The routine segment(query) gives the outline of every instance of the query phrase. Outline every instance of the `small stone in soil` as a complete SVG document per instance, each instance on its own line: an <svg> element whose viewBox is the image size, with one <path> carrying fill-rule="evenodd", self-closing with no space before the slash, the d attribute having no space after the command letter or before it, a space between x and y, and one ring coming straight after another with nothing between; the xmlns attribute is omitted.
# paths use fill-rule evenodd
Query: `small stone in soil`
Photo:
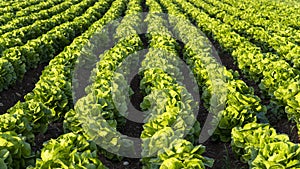
<svg viewBox="0 0 300 169"><path fill-rule="evenodd" d="M128 161L124 161L123 164L125 166L129 165L129 162Z"/></svg>
<svg viewBox="0 0 300 169"><path fill-rule="evenodd" d="M16 95L19 97L21 97L21 94L17 92L16 91Z"/></svg>
<svg viewBox="0 0 300 169"><path fill-rule="evenodd" d="M3 103L0 103L0 106L3 107L4 106Z"/></svg>

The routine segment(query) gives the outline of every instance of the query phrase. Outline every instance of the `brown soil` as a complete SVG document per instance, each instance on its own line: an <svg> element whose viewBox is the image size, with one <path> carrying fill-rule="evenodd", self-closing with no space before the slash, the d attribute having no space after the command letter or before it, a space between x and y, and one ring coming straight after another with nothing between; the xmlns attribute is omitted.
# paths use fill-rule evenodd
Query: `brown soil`
<svg viewBox="0 0 300 169"><path fill-rule="evenodd" d="M25 75L23 80L10 88L0 93L0 114L4 113L19 100L24 102L24 96L33 89L40 76L42 71L46 64L42 64L35 69L29 70ZM216 142L209 140L202 144L206 146L206 151L203 155L214 159L215 161L213 169L225 169L229 168L231 169L238 168L242 169L249 168L247 164L242 163L234 156L229 143ZM244 77L241 72L235 64L233 58L227 53L222 52L219 44L211 39L210 39L217 50L223 65L230 69L238 71L241 75L241 79L245 81L248 86L254 87L255 94L261 97L262 94L259 89L258 84ZM138 169L142 168L142 164L139 159L128 158L124 158L120 161L113 161L107 159L101 155L99 155L99 159L103 162L104 165L111 169ZM42 144L46 141L52 138L56 138L63 133L62 122L60 122L50 124L46 133L36 135L35 142L37 144L32 147L33 151L38 151L42 148ZM297 131L294 123L289 122L286 118L283 118L278 121L270 121L271 125L280 133L285 133L289 135L290 139L294 142L299 142ZM139 137L143 129L141 123L132 122L128 120L123 128L119 130L122 134L134 137ZM133 97L131 97L131 101L135 108L140 110L139 105L144 97L139 89L140 77L135 77L131 84L134 91ZM208 113L202 104L199 109L198 119L201 125L203 125ZM262 99L262 103L266 105L270 104L268 99ZM147 6L143 3L144 12L148 12ZM145 46L147 46L145 37L143 40Z"/></svg>
<svg viewBox="0 0 300 169"><path fill-rule="evenodd" d="M240 78L242 80L250 87L254 88L254 94L261 98L261 104L267 106L270 104L270 99L262 93L262 92L259 87L259 83L256 83L243 75L241 71L237 66L235 63L233 58L229 53L223 52L219 43L215 41L211 38L209 38L216 50L220 58L222 63L227 69L231 69L239 72ZM272 114L272 112L269 108L266 115L268 119L270 124L275 128L278 133L283 133L287 134L292 142L297 143L299 142L298 131L295 123L288 120L286 115L284 112L281 114ZM279 119L273 116L278 116L278 115L283 116Z"/></svg>
<svg viewBox="0 0 300 169"><path fill-rule="evenodd" d="M34 89L35 85L39 79L39 78L42 73L42 71L47 64L40 64L37 68L33 69L30 70L26 72L22 81L18 82L7 90L0 92L0 114L2 114L6 113L7 110L19 101L24 101L24 96L28 93L32 91Z"/></svg>
<svg viewBox="0 0 300 169"><path fill-rule="evenodd" d="M51 139L55 139L59 137L59 136L63 134L63 123L59 122L55 122L57 123L53 123L49 124L47 131L43 134L39 134L35 136L35 144L36 145L32 146L32 151L36 152L41 150L43 146L43 143Z"/></svg>
<svg viewBox="0 0 300 169"><path fill-rule="evenodd" d="M0 109L3 114L7 109L15 104L19 100L23 101L23 97L34 88L35 84L38 80L42 70L45 65L41 65L36 69L34 69L27 72L23 81L18 83L14 86L8 90L0 93L1 102L3 105ZM231 150L230 143L215 142L211 140L207 140L204 144L206 148L205 156L215 159L215 161L213 169L232 168L248 168L247 164L242 163L236 158ZM142 164L139 159L124 158L120 161L111 161L100 155L99 157L104 165L111 169L137 169L142 168ZM40 134L36 135L36 145L32 147L33 151L39 151L42 147L43 143L48 140L57 138L59 135L63 134L62 127L62 123L54 123L49 125L48 131L44 134ZM285 117L279 121L273 123L272 127L273 125L279 133L284 133L288 134L293 142L299 142L298 137L297 130L294 123L289 122ZM129 136L135 137L139 137L142 130L142 124L133 122L128 120L126 124L120 131L122 133ZM139 90L137 90L139 82L137 82L141 79L136 78L132 84L133 89L135 93L131 100L135 108L139 108L139 104L142 100L143 96ZM234 70L239 70L233 65L233 61L230 56L230 55L222 54L221 58L223 65ZM199 114L198 118L201 124L204 124L204 119L206 119L207 114L206 110L202 105L199 110ZM258 86L254 83L244 78L244 80L247 84L255 89L255 94L260 94ZM267 100L263 100L263 103L267 103ZM128 166L123 164L128 162Z"/></svg>

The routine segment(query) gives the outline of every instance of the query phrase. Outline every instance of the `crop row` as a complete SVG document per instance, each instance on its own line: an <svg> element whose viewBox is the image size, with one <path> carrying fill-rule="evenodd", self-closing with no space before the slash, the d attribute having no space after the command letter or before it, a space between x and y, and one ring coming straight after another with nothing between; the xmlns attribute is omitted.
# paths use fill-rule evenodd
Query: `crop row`
<svg viewBox="0 0 300 169"><path fill-rule="evenodd" d="M14 12L6 13L5 14L0 16L0 25L3 25L15 18L18 17L20 17L32 14L32 13L37 12L41 10L50 8L51 6L56 5L64 1L60 0L54 0L52 1L42 2L37 5L33 5L23 9L22 10L15 13Z"/></svg>
<svg viewBox="0 0 300 169"><path fill-rule="evenodd" d="M251 1L243 1L241 4L241 1L240 1L221 0L224 2L233 6L235 6L250 13L255 13L262 18L266 18L274 21L278 21L282 24L290 26L294 28L299 29L299 16L300 14L298 9L300 7L298 2L294 1L284 2L263 0L258 3Z"/></svg>
<svg viewBox="0 0 300 169"><path fill-rule="evenodd" d="M9 132L19 134L11 135L20 139L19 144L12 144L11 148L3 147L1 149L8 151L7 155L2 158L8 168L22 168L29 165L23 161L27 161L33 166L32 159L36 159L34 152L28 153L28 143L34 146L34 134L45 132L49 123L63 117L73 103L72 99L71 86L72 75L71 74L76 60L79 56L81 50L88 40L99 28L104 26L108 21L118 18L124 9L125 5L125 1L117 1L112 4L112 6L109 6L108 2L103 1L99 1L99 5L102 3L103 12L101 16L97 15L99 18L103 15L101 19L93 23L82 35L75 38L71 44L65 48L63 52L59 53L55 58L51 60L48 66L46 67L32 92L25 96L25 102L19 102L14 106L8 110L8 113L1 115L1 133ZM72 136L61 136L63 141L66 137L74 137ZM104 15L105 9L110 8ZM64 149L67 151L72 151L72 149ZM3 136L4 141L8 139ZM27 149L24 149L24 145L26 145ZM76 154L72 154L70 155L77 156ZM119 10L119 14L115 12Z"/></svg>
<svg viewBox="0 0 300 169"><path fill-rule="evenodd" d="M145 20L148 26L148 34L149 50L141 64L139 73L142 77L140 88L144 91L146 96L141 104L142 110L146 111L145 122L141 136L143 143L143 148L142 155L145 157L142 161L147 168L203 168L213 165L213 160L201 155L205 150L204 146L200 145L194 146L198 140L200 132L200 125L196 118L196 113L198 106L196 100L183 82L183 78L191 78L187 75L184 75L180 68L181 61L178 52L178 45L168 28L168 20L159 14L163 11L156 2L150 0L145 2L148 4L150 13ZM157 157L150 157L157 153Z"/></svg>
<svg viewBox="0 0 300 169"><path fill-rule="evenodd" d="M5 6L1 8L0 9L0 15L2 15L8 12L16 12L22 10L24 8L34 5L38 4L41 2L38 0L30 0L28 1L17 2L10 4L12 5Z"/></svg>
<svg viewBox="0 0 300 169"><path fill-rule="evenodd" d="M194 5L185 1L177 1L177 2L197 24L203 31L210 35L212 35L215 40L219 42L224 50L229 51L236 60L240 69L250 78L261 82L260 85L261 90L265 92L271 99L271 106L273 113L277 113L276 109L280 109L284 108L289 118L294 120L299 124L299 113L297 108L299 103L297 98L299 94L298 88L298 70L292 67L285 61L280 59L275 55L271 53L262 53L259 47L256 46L232 30L230 26L214 18L209 17L209 15L195 7ZM193 3L197 3L197 1L193 1Z"/></svg>
<svg viewBox="0 0 300 169"><path fill-rule="evenodd" d="M199 30L196 29L184 22L180 22L179 19L173 21L174 32L181 41L185 44L184 49L184 57L186 62L190 67L194 74L198 83L200 90L203 92L202 97L206 107L214 116L213 124L218 126L214 133L216 137L221 139L223 141L229 141L232 127L242 126L245 124L256 120L256 115L263 117L266 111L266 108L260 104L260 99L256 96L254 94L253 88L248 87L244 81L239 80L237 75L233 72L228 70L223 66L220 66L218 62L215 60L211 44L210 43L205 36L199 37ZM161 2L167 9L169 14L177 17L180 16L185 18L181 20L189 21L170 0L166 2ZM216 101L210 100L213 96ZM198 49L200 45L202 48ZM190 31L183 31L188 30Z"/></svg>
<svg viewBox="0 0 300 169"><path fill-rule="evenodd" d="M13 8L5 9L18 14L21 7L27 9L31 15L27 17L17 17L2 27L4 31L0 43L2 55L0 59L0 90L4 89L22 77L27 70L45 62L50 62L43 72L34 89L24 97L25 102L19 102L0 117L0 139L4 142L0 146L0 168L81 168L106 168L98 158L99 153L110 159L120 159L127 155L142 155L143 168L199 168L212 167L214 160L202 156L206 148L201 145L200 124L195 113L198 107L196 98L184 82L194 76L206 108L211 116L210 128L203 128L214 138L226 142L230 141L234 152L252 168L293 168L300 166L300 150L297 144L291 142L286 135L276 133L275 129L259 122L266 122L265 114L267 110L265 106L261 105L261 101L239 76L238 73L221 66L214 57L213 47L205 36L190 21L221 44L223 50L230 52L235 59L240 69L252 79L260 82L260 87L271 100L272 112L279 107L284 107L290 118L294 119L300 125L298 109L300 102L298 69L292 66L298 58L292 57L287 61L286 55L295 56L277 46L283 45L274 40L271 35L285 38L279 33L270 33L263 29L251 32L257 28L251 20L232 20L233 11L219 10L213 5L223 6L219 1L175 0L145 0L150 12L145 18L141 14L143 0L85 0L80 2L76 0L69 0L61 3L57 0L52 8L42 10L54 2L45 3L40 3L36 12L29 4L23 3L15 4ZM132 91L125 77L137 72L141 78L140 89L144 95L141 105L142 113L135 116L144 116L144 123L139 143L142 149L136 150L136 142L117 131L126 124L125 118L130 116L127 103ZM64 120L64 134L45 143L39 154L30 148L35 145L35 135L46 132L49 123L55 122ZM75 103L72 90L76 82L72 77L77 75L76 68L83 68L97 66L91 72L90 84L86 87L84 96ZM111 25L116 32L113 36L107 36L101 31L108 23L125 15L125 17ZM270 52L260 48L263 42L255 36L263 34L269 34L262 40L273 48ZM183 74L180 55L193 73L189 75ZM138 53L145 48L145 42L149 48L142 61ZM292 48L298 49L297 41L285 37L286 42L292 44ZM100 50L98 44L112 47L104 52ZM129 69L137 66L139 61L142 65L138 71ZM24 25L7 26L14 22L19 23L23 21ZM144 39L141 34L147 26L147 32ZM44 16L45 12L50 12L51 16ZM160 14L166 10L170 15ZM286 25L291 27L297 33L295 26ZM258 43L251 43L253 37ZM27 26L23 19L30 21ZM240 27L244 22L247 28ZM95 59L100 61L91 64ZM27 1L33 4L37 1ZM91 39L96 41L95 45Z"/></svg>
<svg viewBox="0 0 300 169"><path fill-rule="evenodd" d="M30 25L39 20L43 20L51 18L52 16L60 13L64 11L70 7L71 5L75 5L77 1L66 1L64 2L47 9L41 10L40 11L36 13L32 13L27 16L23 16L14 18L10 21L6 23L0 27L1 35L14 30L17 29Z"/></svg>
<svg viewBox="0 0 300 169"><path fill-rule="evenodd" d="M13 30L5 33L1 35L1 39L0 43L1 49L0 48L1 55L5 55L5 50L6 50L12 47L25 45L29 40L37 38L42 35L46 33L50 30L57 26L69 21L71 21L77 17L81 16L89 6L87 5L90 5L96 1L84 1L80 3L79 2L81 1L65 1L65 2L48 10L47 12L51 12L51 9L57 13L57 14L48 19L35 21L33 24L27 26L23 25L22 26L24 27L19 28L17 27L13 28ZM14 20L19 24L20 24L20 20L22 20L22 18L19 20ZM30 18L28 16L27 18L24 22ZM38 14L38 16L44 16L39 14ZM10 23L9 25L14 25ZM79 3L77 4L74 3ZM61 13L58 12L63 12ZM76 13L75 15L73 14Z"/></svg>
<svg viewBox="0 0 300 169"><path fill-rule="evenodd" d="M101 60L97 63L97 67L93 72L92 78L93 82L87 89L88 95L79 100L75 106L75 112L71 112L79 118L85 120L88 124L84 123L83 125L88 131L90 137L93 136L93 140L97 140L99 144L112 152L119 154L123 152L132 152L133 144L131 140L122 137L116 128L124 123L120 116L126 112L126 105L122 105L127 102L122 94L128 92L126 82L122 82L122 75L115 74L117 67L126 57L134 52L142 49L142 42L136 31L132 28L137 26L140 22L140 16L130 15L127 14L118 28L116 36L122 37L118 43L101 57L100 55ZM167 118L172 112L163 112L165 108L161 108L150 106L154 109L148 114L152 118L148 117L149 121L144 126L144 130L142 134L143 145L143 150L142 154L146 156L151 155L155 155L160 148L168 146L164 144L159 145L154 143L163 138L169 139L163 132L167 130L169 134L173 134L173 138L177 137L169 126L174 123ZM142 89L150 95L145 97L147 103L151 101L154 106L157 101L151 97L154 93L163 94L171 96L172 92L176 98L177 88L175 86L169 90L165 90L166 85L173 85L168 81L156 81L150 79L157 77L169 77L162 70L149 68L143 74L143 79L141 85ZM172 46L166 46L168 39L164 40L164 36L157 34L161 27L159 17L155 17L151 18L152 14L148 20L154 30L149 31L155 31L151 39L151 45L168 49ZM112 95L113 79L122 84L115 92L120 93L117 102L113 102L114 99ZM194 160L190 159L190 162L186 161L184 165L192 166L191 162L202 156L195 155L203 151L203 147L198 146L192 149L195 151ZM191 148L192 144L183 140L172 143L175 148L181 145L186 148L187 151ZM162 159L158 158L156 163L163 163L162 165L173 163L174 167L180 161L172 159ZM151 49L143 62L149 61L155 65L158 65L155 60L151 60L153 55L157 50ZM152 128L150 124L155 124L159 125L162 120L171 123L166 126L162 126L158 129ZM68 116L70 124L68 125L78 130L78 125L74 125L74 121L69 119L72 116ZM155 164L149 163L145 158L146 167L154 167ZM159 46L158 39L163 40L163 45ZM141 11L141 6L136 6L134 9ZM179 117L178 125L183 123ZM155 116L155 112L164 114ZM101 128L101 131L95 131L95 128ZM187 111L185 117L191 116ZM84 119L84 117L94 117L91 119ZM152 81L154 87L149 87ZM182 129L179 126L178 135ZM156 84L159 88L154 91ZM133 4L140 4L140 2L133 2ZM170 104L166 110L171 109ZM102 139L96 137L100 135ZM112 138L107 140L102 138ZM183 154L187 154L188 152L182 152ZM157 121L158 116L161 120ZM174 107L173 110L179 110ZM92 128L89 126L98 126ZM171 152L173 148L169 147ZM123 103L120 105L115 103ZM199 160L199 164L203 163ZM149 84L148 78L151 81ZM161 154L165 153L162 150ZM107 157L110 154L106 153ZM131 31L124 31L127 29ZM158 84L164 84L163 86ZM175 101L175 107L177 101ZM162 52L161 54L166 54Z"/></svg>
<svg viewBox="0 0 300 169"><path fill-rule="evenodd" d="M48 61L56 55L63 50L64 47L70 44L75 37L81 34L85 30L94 22L100 17L98 12L103 12L104 8L101 2L94 3L97 1L95 0L85 0L80 3L79 7L87 9L81 16L76 17L69 22L66 22L60 25L55 27L49 31L35 39L29 40L26 44L22 46L18 46L10 48L3 53L0 62L8 66L5 67L1 67L1 82L0 89L6 88L10 85L16 82L17 79L22 79L25 72L31 68L35 67L39 64ZM63 14L63 17L67 18L71 18L72 14L76 16L76 14L72 13L67 16ZM11 63L11 65L14 68L7 69ZM77 6L74 6L76 10ZM89 8L89 6L93 6Z"/></svg>
<svg viewBox="0 0 300 169"><path fill-rule="evenodd" d="M245 37L248 41L253 42L257 46L261 48L262 52L271 52L277 55L280 59L285 60L292 66L298 69L299 67L299 61L300 57L299 57L297 52L300 51L300 46L298 46L297 42L289 39L294 37L289 35L289 38L283 37L276 33L272 33L260 27L253 25L257 22L254 18L251 22L243 20L237 20L235 16L227 13L225 10L227 7L223 8L219 6L218 8L211 5L203 1L198 1L195 5L207 11L209 15L215 17L224 23L229 25L233 31L237 32L241 37ZM284 28L282 31L287 29ZM298 38L293 38L296 39Z"/></svg>
<svg viewBox="0 0 300 169"><path fill-rule="evenodd" d="M256 8L248 8L244 10L240 9L237 5L242 3L238 1L235 1L236 6L232 4L232 6L224 2L220 1L215 1L213 2L209 0L207 2L213 5L218 8L218 9L217 13L221 12L223 13L225 12L237 18L244 23L243 21L249 22L250 23L254 26L262 27L263 28L269 32L277 34L277 36L284 37L288 40L297 43L299 39L297 38L299 34L298 30L293 28L289 26L285 23L280 20L273 20L258 15L253 11L250 10L259 9L259 7L257 4Z"/></svg>
<svg viewBox="0 0 300 169"><path fill-rule="evenodd" d="M273 128L266 124L258 124L255 122L240 124L245 128L234 126L233 130L231 133L232 141L232 145L235 149L236 154L242 157L243 161L248 163L251 168L267 168L271 166L277 166L283 168L287 166L291 168L299 165L299 161L297 160L299 149L297 145L289 141L288 137L284 135L277 134ZM196 51L199 47L199 43L204 41L199 39L194 40L197 36L193 34L192 28L188 29L178 29L181 30L189 30L189 32L182 35L182 40L186 39L190 36L191 40L195 41L192 43L187 43L187 50L189 46ZM172 5L172 1L167 2L163 1L160 2L165 3L165 7L169 8L168 12L177 16L184 15L176 6ZM260 137L267 133L271 135L270 140L261 140ZM197 59L195 59L197 64L198 63L205 59L202 59L196 55L195 55ZM226 109L229 103L232 98L230 96L227 100ZM279 156L275 158L273 157L277 155L278 151L282 151ZM178 4L182 3L184 1L176 0ZM202 16L201 24L205 24ZM286 157L285 154L291 154L291 156ZM251 135L254 135L253 138L247 138ZM208 64L204 64L204 66L209 68ZM244 134L243 131L248 131L249 133ZM193 47L193 43L198 44ZM200 23L196 21L197 25ZM235 111L230 110L231 113ZM268 153L267 155L265 152L266 150ZM186 5L182 5L183 8ZM199 14L195 12L195 15ZM180 25L186 25L185 23ZM256 115L259 117L259 114ZM271 133L268 131L272 131ZM237 85L234 86L237 87ZM221 123L218 124L221 125ZM256 143L259 142L259 144Z"/></svg>

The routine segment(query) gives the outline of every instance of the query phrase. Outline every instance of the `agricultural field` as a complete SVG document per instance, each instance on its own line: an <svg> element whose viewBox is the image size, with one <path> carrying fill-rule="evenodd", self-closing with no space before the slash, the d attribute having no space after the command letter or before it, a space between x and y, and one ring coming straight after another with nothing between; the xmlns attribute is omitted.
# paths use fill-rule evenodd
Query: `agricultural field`
<svg viewBox="0 0 300 169"><path fill-rule="evenodd" d="M3 0L0 3L0 169L50 169L54 168L71 169L197 169L205 168L222 169L293 169L300 168L299 130L300 126L300 2L292 0L98 0Z"/></svg>

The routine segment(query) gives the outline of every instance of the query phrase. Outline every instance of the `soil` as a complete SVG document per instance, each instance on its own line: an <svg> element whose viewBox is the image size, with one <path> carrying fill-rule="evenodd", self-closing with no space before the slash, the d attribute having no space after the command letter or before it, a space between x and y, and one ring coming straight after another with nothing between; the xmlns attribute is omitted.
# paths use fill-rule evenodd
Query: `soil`
<svg viewBox="0 0 300 169"><path fill-rule="evenodd" d="M47 129L46 133L43 134L41 133L35 136L35 144L36 145L32 146L32 151L36 152L41 150L43 146L43 143L50 140L51 139L55 139L59 137L59 136L63 134L63 123L61 122L54 122L56 123L51 123L48 125L48 129Z"/></svg>
<svg viewBox="0 0 300 169"><path fill-rule="evenodd" d="M0 114L3 114L7 112L7 110L19 101L24 101L24 96L28 93L32 91L34 89L35 85L39 79L40 75L41 75L42 71L47 64L40 64L37 68L33 69L30 70L26 72L22 81L19 81L8 89L1 92L0 93Z"/></svg>
<svg viewBox="0 0 300 169"><path fill-rule="evenodd" d="M30 70L26 73L22 82L19 82L8 90L4 91L0 93L1 103L4 105L0 107L1 112L4 113L8 108L12 106L18 101L24 101L24 96L34 88L35 84L38 80L45 65L40 65L38 68ZM206 152L202 155L215 159L213 169L230 168L230 169L239 168L241 169L248 168L248 165L240 162L234 155L231 149L230 143L215 142L211 140L209 140L202 144L206 146ZM48 141L48 140L57 138L59 135L63 134L61 121L56 123L52 123L50 124L46 133L36 135L36 145L32 147L33 151L39 151L42 147L44 142ZM120 161L111 161L100 155L99 156L99 160L100 158L104 165L111 169L138 169L142 168L142 164L139 159L128 158L124 158ZM289 121L285 117L276 122L271 123L273 127L275 127L278 133L284 133L288 134L291 140L296 143L299 141L297 131L295 124ZM132 122L128 120L125 126L119 131L122 133L129 136L134 137L139 137L143 129L141 123ZM134 107L138 109L143 97L142 93L138 89L140 79L137 75L134 79L131 84L132 89L133 87L134 94L131 101ZM228 68L239 71L237 67L233 63L233 59L228 55L223 53L219 53L223 65L224 65ZM206 118L207 114L207 110L201 105L199 109L198 119L202 125ZM241 77L247 84L255 89L255 93L259 95L259 90L258 85L242 76ZM268 100L262 100L263 103L268 103ZM215 43L214 46L219 47Z"/></svg>
<svg viewBox="0 0 300 169"><path fill-rule="evenodd" d="M243 75L241 71L236 64L233 58L230 54L223 51L222 50L220 44L214 40L210 37L209 38L216 50L221 60L221 62L227 69L231 69L238 72L240 76L240 79L244 81L248 86L253 88L254 90L254 94L260 98L261 100L261 104L267 106L270 104L270 99L265 96L261 91L259 87L259 83L256 83ZM279 114L272 114L272 110L268 109L267 112L266 116L268 119L271 126L275 128L278 133L283 133L289 135L291 141L295 143L299 143L298 131L295 123L291 121L289 121L285 113ZM278 116L278 115L283 116L279 119L273 116Z"/></svg>
<svg viewBox="0 0 300 169"><path fill-rule="evenodd" d="M36 67L38 68L28 70L25 74L23 79L12 86L7 90L0 92L0 103L2 103L0 107L0 114L2 114L6 113L9 108L13 106L19 101L24 102L24 96L33 90L41 75L47 63L43 63ZM59 135L63 134L63 126L61 122L57 122L49 124L47 132L43 134L40 134L36 135L35 140L35 144L37 145L32 146L32 150L34 151L38 151L42 148L42 144L46 141L50 140L52 138L56 139Z"/></svg>
<svg viewBox="0 0 300 169"><path fill-rule="evenodd" d="M4 113L18 101L24 101L24 96L34 88L36 83L39 79L39 77L46 64L41 64L36 69L32 69L25 73L24 79L20 82L18 82L7 90L0 92L0 114ZM248 165L240 162L234 155L231 149L230 143L215 142L211 140L209 140L202 144L206 146L206 152L202 155L215 159L213 169L223 169L231 168L229 169L239 168L241 169L248 168ZM238 71L242 80L243 80L250 86L254 88L255 94L261 98L262 94L259 89L258 84L243 76L241 72L235 64L233 59L229 54L222 51L219 44L211 38L209 38L216 49L223 65L230 69ZM63 133L63 126L62 122L50 123L46 133L36 135L35 145L32 147L33 151L40 151L44 143L52 138L54 139ZM107 159L100 154L99 158L103 163L106 166L111 169L138 169L142 168L142 164L139 159L128 158L124 158L120 161L112 161ZM295 124L289 121L285 117L277 121L270 121L271 125L280 133L284 133L288 134L291 140L298 144L299 140ZM139 137L143 129L142 124L131 121L128 120L123 128L122 127L119 131L124 134L133 137ZM136 109L140 110L139 104L141 103L144 96L139 89L140 76L136 76L133 80L131 84L134 94L131 98L131 102ZM199 110L197 119L203 124L207 116L208 112L201 104ZM269 100L265 98L261 100L264 105L269 105ZM143 3L144 12L148 12L147 6ZM145 37L143 39L144 45L147 45Z"/></svg>

